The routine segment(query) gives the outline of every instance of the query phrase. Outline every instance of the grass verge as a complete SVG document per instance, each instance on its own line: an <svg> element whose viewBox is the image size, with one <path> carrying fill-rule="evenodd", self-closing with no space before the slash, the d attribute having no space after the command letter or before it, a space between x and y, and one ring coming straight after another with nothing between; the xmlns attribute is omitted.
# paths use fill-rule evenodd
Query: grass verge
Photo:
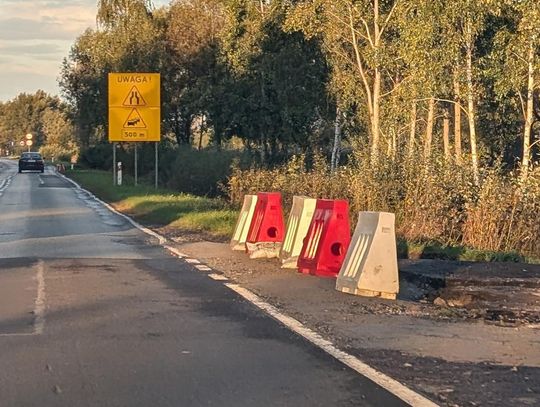
<svg viewBox="0 0 540 407"><path fill-rule="evenodd" d="M67 171L67 175L100 198L110 203L118 210L149 226L170 227L180 232L200 232L221 240L228 240L232 236L238 213L231 205L221 199L201 197L182 193L178 193L165 189L155 189L151 186L145 185L134 186L133 178L124 177L124 185L120 187L112 186L112 173L98 170L75 170ZM473 249L461 246L450 246L431 241L419 242L410 242L398 237L398 254L399 258L495 262L501 261L539 263L538 259L526 258L514 252L496 252Z"/></svg>
<svg viewBox="0 0 540 407"><path fill-rule="evenodd" d="M229 239L233 232L238 212L226 202L219 199L214 199L179 193L164 189L156 189L147 185L141 185L135 186L131 177L124 178L124 184L120 187L112 185L112 173L98 170L67 170L66 175L77 182L103 200L108 202L118 210L129 215L138 221L151 226L172 227L180 231L201 232L219 239Z"/></svg>

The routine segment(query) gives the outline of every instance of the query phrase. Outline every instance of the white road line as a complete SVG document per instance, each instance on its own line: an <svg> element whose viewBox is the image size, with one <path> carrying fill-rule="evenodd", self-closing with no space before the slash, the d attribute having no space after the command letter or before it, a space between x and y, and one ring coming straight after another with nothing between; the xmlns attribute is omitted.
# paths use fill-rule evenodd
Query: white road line
<svg viewBox="0 0 540 407"><path fill-rule="evenodd" d="M177 249L173 247L168 245L164 245L163 247L177 256L181 258L189 257L187 255L181 252Z"/></svg>
<svg viewBox="0 0 540 407"><path fill-rule="evenodd" d="M438 405L395 380L378 371L355 357L338 349L335 345L307 327L297 320L281 313L273 306L267 303L250 291L236 284L228 283L223 284L231 289L251 303L255 305L293 331L309 341L349 367L387 390L404 401L415 407L437 407Z"/></svg>
<svg viewBox="0 0 540 407"><path fill-rule="evenodd" d="M121 217L125 219L138 229L149 235L158 239L159 245L163 246L167 243L167 239L155 232L141 225L132 219L128 216L116 210L112 206L98 198L90 192L82 188L78 183L74 181L62 174L58 173L56 174L73 184L76 188L84 191L88 193L90 198L100 203L106 207L112 212Z"/></svg>
<svg viewBox="0 0 540 407"><path fill-rule="evenodd" d="M34 334L39 335L43 333L45 325L45 288L44 269L44 265L43 261L39 261L38 265L37 276L38 287L37 288L37 295L35 303L35 309Z"/></svg>
<svg viewBox="0 0 540 407"><path fill-rule="evenodd" d="M45 326L45 311L46 307L45 303L46 299L45 290L44 267L43 261L38 261L36 276L37 286L37 292L34 307L34 314L33 333L12 333L0 334L0 337L11 337L34 336L43 334Z"/></svg>
<svg viewBox="0 0 540 407"><path fill-rule="evenodd" d="M187 263L192 264L200 264L201 262L199 260L190 258L185 258L187 259L184 259Z"/></svg>
<svg viewBox="0 0 540 407"><path fill-rule="evenodd" d="M45 183L41 177L42 176L38 175L38 180L39 178L40 185L44 185Z"/></svg>
<svg viewBox="0 0 540 407"><path fill-rule="evenodd" d="M211 271L213 270L209 267L204 265L197 265L194 267L201 271Z"/></svg>
<svg viewBox="0 0 540 407"><path fill-rule="evenodd" d="M219 274L210 274L207 276L213 279L213 280L220 281L229 281L229 280L226 276Z"/></svg>
<svg viewBox="0 0 540 407"><path fill-rule="evenodd" d="M325 339L314 331L306 327L297 320L279 312L275 307L267 303L250 291L236 284L224 282L224 285L238 294L296 333L358 373L374 382L407 403L414 407L438 407L438 405L425 397L415 392L399 382L373 368L356 357L338 349L333 343ZM74 184L79 189L88 192L93 199L103 204L113 212L125 218L134 226L145 233L157 238L162 246L179 257L188 257L182 253L167 244L167 239L153 231L140 225L129 217L117 211L109 205L82 188L78 183L61 174L57 174ZM220 276L220 280L227 280L222 276L217 274L213 276Z"/></svg>

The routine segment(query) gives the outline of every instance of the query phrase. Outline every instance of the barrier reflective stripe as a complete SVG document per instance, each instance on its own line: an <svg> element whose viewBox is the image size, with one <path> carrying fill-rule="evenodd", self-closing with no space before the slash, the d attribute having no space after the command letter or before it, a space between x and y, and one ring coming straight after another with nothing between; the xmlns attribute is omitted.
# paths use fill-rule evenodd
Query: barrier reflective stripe
<svg viewBox="0 0 540 407"><path fill-rule="evenodd" d="M292 208L288 219L286 232L284 242L279 255L283 268L296 268L299 255L301 251L304 239L306 237L311 221L313 217L317 200L312 198L301 196L294 196L293 201Z"/></svg>
<svg viewBox="0 0 540 407"><path fill-rule="evenodd" d="M254 217L249 230L247 240L248 243L270 242L283 242L284 234L284 228L283 213L281 203L281 194L276 192L270 193L258 193Z"/></svg>
<svg viewBox="0 0 540 407"><path fill-rule="evenodd" d="M397 251L395 233L395 214L383 212L360 212L359 218L352 241L336 282L336 290L357 295L395 299L399 290L399 277L397 261Z"/></svg>
<svg viewBox="0 0 540 407"><path fill-rule="evenodd" d="M230 243L232 250L245 250L245 244L250 226L252 221L257 201L257 195L245 195L243 204L236 224L232 239Z"/></svg>
<svg viewBox="0 0 540 407"><path fill-rule="evenodd" d="M340 269L350 242L350 229L348 215L348 202L341 200L325 200L321 199L317 201L315 211L298 259L298 268L299 272L312 274L325 277L336 277Z"/></svg>

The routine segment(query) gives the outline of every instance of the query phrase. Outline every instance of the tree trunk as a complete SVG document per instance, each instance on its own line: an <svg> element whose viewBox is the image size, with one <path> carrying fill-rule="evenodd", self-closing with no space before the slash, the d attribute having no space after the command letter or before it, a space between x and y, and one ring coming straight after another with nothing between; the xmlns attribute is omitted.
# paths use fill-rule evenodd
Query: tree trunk
<svg viewBox="0 0 540 407"><path fill-rule="evenodd" d="M461 125L461 108L460 89L459 80L456 73L454 79L454 92L455 96L454 111L454 134L455 156L456 164L460 165L462 161L462 139L461 132L462 134Z"/></svg>
<svg viewBox="0 0 540 407"><path fill-rule="evenodd" d="M184 125L184 142L188 145L192 144L191 143L191 129L192 121L191 117L187 117L185 120Z"/></svg>
<svg viewBox="0 0 540 407"><path fill-rule="evenodd" d="M372 137L371 154L373 160L377 161L379 153L380 127L380 93L381 79L380 74L377 69L375 76L374 88L373 97L373 105L372 130Z"/></svg>
<svg viewBox="0 0 540 407"><path fill-rule="evenodd" d="M449 115L447 110L445 110L445 112L443 122L443 138L444 156L447 162L450 158L450 152L449 131L449 123L450 125Z"/></svg>
<svg viewBox="0 0 540 407"><path fill-rule="evenodd" d="M379 68L377 65L374 70L373 89L373 106L372 129L372 140L371 153L373 161L378 161L380 136L380 109L381 87L381 73ZM374 47L376 64L378 64L378 54L380 43L379 9L379 0L374 0L373 9L374 7Z"/></svg>
<svg viewBox="0 0 540 407"><path fill-rule="evenodd" d="M468 104L468 115L470 139L472 164L474 181L477 186L479 182L479 172L477 148L477 139L475 121L474 89L473 82L472 64L473 42L472 28L469 20L467 20L466 33L466 56L467 70Z"/></svg>
<svg viewBox="0 0 540 407"><path fill-rule="evenodd" d="M424 156L426 159L430 157L431 153L432 144L433 130L434 122L435 104L435 100L432 96L429 100L428 114L427 121L425 137L424 144Z"/></svg>
<svg viewBox="0 0 540 407"><path fill-rule="evenodd" d="M342 127L341 115L341 111L339 107L336 107L335 129L334 136L334 143L332 151L331 166L331 172L334 173L339 164L341 149Z"/></svg>
<svg viewBox="0 0 540 407"><path fill-rule="evenodd" d="M410 129L408 147L408 157L410 158L413 156L415 148L416 129L417 113L417 106L416 101L413 101L412 106L410 118Z"/></svg>
<svg viewBox="0 0 540 407"><path fill-rule="evenodd" d="M535 84L534 80L535 68L534 66L535 52L533 39L532 38L529 45L528 60L528 75L527 98L526 113L524 131L522 164L521 173L521 179L524 180L527 178L530 164L530 142L533 119L534 86Z"/></svg>

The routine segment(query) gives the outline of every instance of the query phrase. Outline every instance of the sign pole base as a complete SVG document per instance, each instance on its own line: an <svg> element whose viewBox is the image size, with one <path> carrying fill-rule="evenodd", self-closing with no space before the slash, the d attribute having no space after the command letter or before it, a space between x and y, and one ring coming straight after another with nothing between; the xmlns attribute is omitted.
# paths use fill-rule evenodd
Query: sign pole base
<svg viewBox="0 0 540 407"><path fill-rule="evenodd" d="M116 186L117 177L116 172L116 142L113 142L112 146L113 150L113 186Z"/></svg>
<svg viewBox="0 0 540 407"><path fill-rule="evenodd" d="M155 189L159 188L158 187L158 167L159 163L158 156L158 146L159 142L155 142Z"/></svg>

